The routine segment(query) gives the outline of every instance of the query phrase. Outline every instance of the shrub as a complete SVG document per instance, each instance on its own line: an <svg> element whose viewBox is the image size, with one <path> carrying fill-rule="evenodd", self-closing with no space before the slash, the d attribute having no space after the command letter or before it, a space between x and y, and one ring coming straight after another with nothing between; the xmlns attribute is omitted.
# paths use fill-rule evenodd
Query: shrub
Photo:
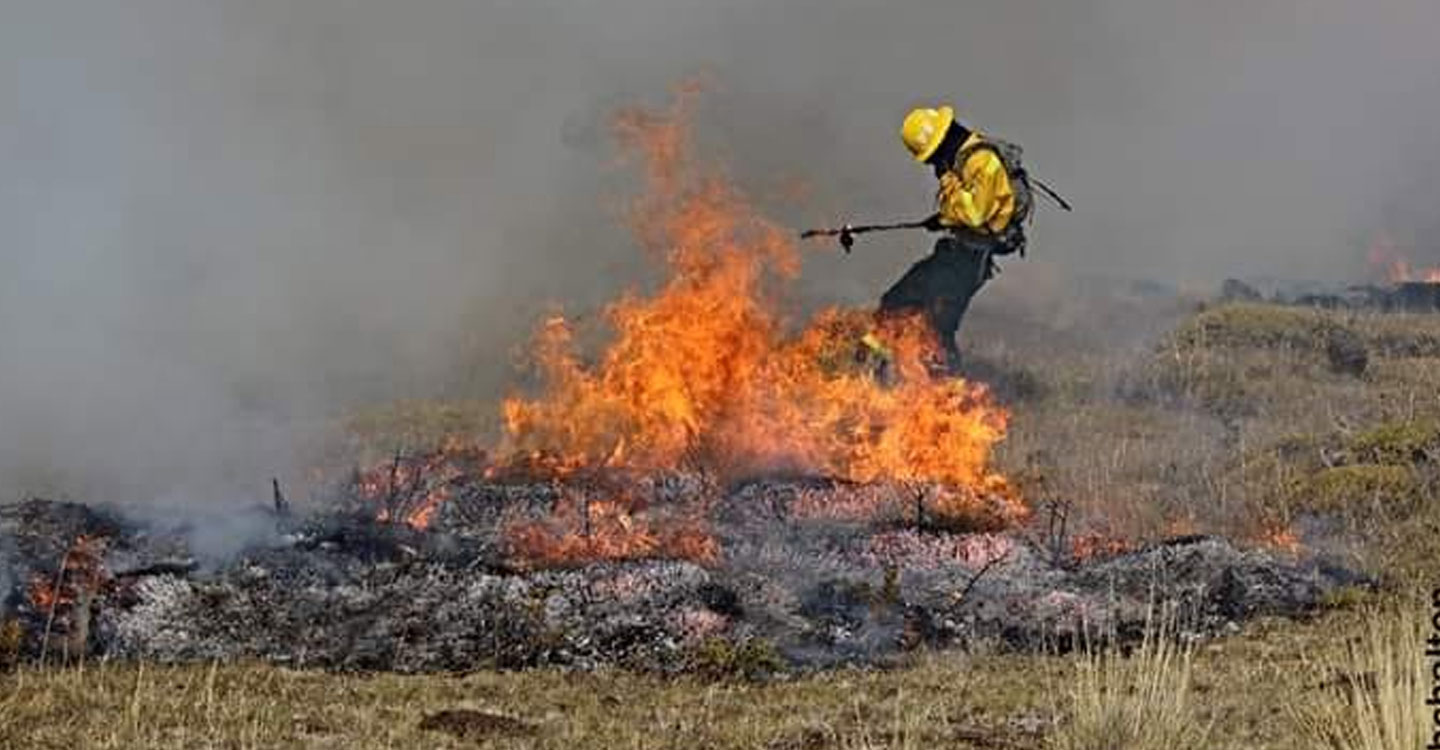
<svg viewBox="0 0 1440 750"><path fill-rule="evenodd" d="M1215 348L1251 348L1268 349L1287 348L1305 351L1323 351L1329 340L1329 329L1335 325L1322 314L1307 308L1245 303L1220 305L1200 312L1176 330L1171 337L1174 345L1182 349Z"/></svg>
<svg viewBox="0 0 1440 750"><path fill-rule="evenodd" d="M0 622L0 671L5 671L13 668L18 664L24 636L23 628L18 620L7 618Z"/></svg>
<svg viewBox="0 0 1440 750"><path fill-rule="evenodd" d="M1440 427L1431 422L1412 421L1386 423L1355 436L1350 442L1351 450L1360 461L1369 463L1406 466L1431 459L1440 449Z"/></svg>
<svg viewBox="0 0 1440 750"><path fill-rule="evenodd" d="M1312 510L1331 512L1341 512L1374 509L1399 512L1411 508L1424 487L1410 467L1375 464L1357 464L1324 469L1314 474L1305 481L1299 504Z"/></svg>
<svg viewBox="0 0 1440 750"><path fill-rule="evenodd" d="M710 637L691 649L686 663L689 669L701 675L714 679L740 678L759 679L785 670L787 663L771 642L764 639L754 638L735 643L720 637Z"/></svg>

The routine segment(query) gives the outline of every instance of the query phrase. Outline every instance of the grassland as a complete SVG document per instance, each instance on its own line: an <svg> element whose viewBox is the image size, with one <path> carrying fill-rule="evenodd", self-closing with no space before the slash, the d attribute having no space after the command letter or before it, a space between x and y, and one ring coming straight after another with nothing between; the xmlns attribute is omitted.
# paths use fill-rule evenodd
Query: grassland
<svg viewBox="0 0 1440 750"><path fill-rule="evenodd" d="M1202 731L1206 748L1314 748L1300 712L1335 699L1324 687L1330 666L1349 665L1344 656L1345 635L1364 625L1358 610L1332 613L1311 624L1259 622L1238 637L1199 648L1187 675L1153 670L1156 661L1139 661L1135 670L1092 664L1082 658L999 655L915 654L907 665L884 671L841 671L763 685L731 680L671 679L625 673L567 674L551 671L444 676L332 675L251 664L178 667L99 665L43 672L23 671L0 679L0 746L56 748L414 748L733 748L810 749L829 748L1034 747L1098 748L1095 731L1139 716L1163 738ZM1127 706L1106 707L1148 675L1161 689L1131 693ZM1072 731L1077 713L1087 716L1082 732ZM1158 744L1124 744L1142 750Z"/></svg>
<svg viewBox="0 0 1440 750"><path fill-rule="evenodd" d="M737 679L668 678L619 672L568 674L552 671L429 676L339 675L244 664L174 667L110 664L0 674L0 747L95 748L677 748L1064 748L1068 750L1224 748L1402 748L1415 738L1392 728L1417 722L1427 684L1402 665L1418 662L1430 586L1440 584L1440 316L1387 316L1230 304L1196 311L1139 299L1095 311L1041 311L1019 319L979 314L966 327L974 364L1013 408L1011 436L997 460L1038 506L1070 508L1075 531L1136 540L1192 531L1218 531L1260 544L1300 544L1380 575L1384 591L1342 596L1310 622L1252 622L1233 637L1183 650L1120 656L913 653L893 669L831 672L758 683ZM471 407L413 405L356 418L361 443L402 431L407 442L470 429ZM1071 326L1078 319L1165 322L1166 331L1139 332L1122 325ZM1367 357L1363 371L1353 366L1356 347Z"/></svg>

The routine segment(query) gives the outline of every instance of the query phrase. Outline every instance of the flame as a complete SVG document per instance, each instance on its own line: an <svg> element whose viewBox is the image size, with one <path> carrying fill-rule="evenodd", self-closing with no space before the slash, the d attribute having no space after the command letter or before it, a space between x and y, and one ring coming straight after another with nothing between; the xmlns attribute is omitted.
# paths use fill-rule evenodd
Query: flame
<svg viewBox="0 0 1440 750"><path fill-rule="evenodd" d="M1270 522L1263 525L1255 536L1254 541L1262 547L1280 553L1292 556L1298 555L1306 548L1298 532L1293 525L1281 522Z"/></svg>
<svg viewBox="0 0 1440 750"><path fill-rule="evenodd" d="M575 324L559 313L541 321L530 355L541 386L534 395L515 395L502 402L504 437L494 453L503 459L490 465L485 452L456 442L429 456L385 463L356 476L357 495L380 506L377 518L426 529L458 481L468 476L574 479L600 472L666 473L684 468L731 478L780 470L805 471L857 482L929 483L937 486L928 511L997 527L1020 520L1029 512L1005 479L988 467L991 449L1004 437L1008 414L992 403L983 385L932 377L940 347L917 317L877 321L868 311L824 310L798 329L781 314L780 292L799 272L800 258L790 232L758 215L742 195L716 171L703 169L690 159L689 119L698 89L687 85L667 110L622 112L615 124L624 156L640 160L645 187L627 215L637 243L661 263L664 275L653 293L627 292L605 310L613 337L592 362L581 357ZM709 561L718 557L718 546L699 520L656 519L620 489L604 500L565 500L548 520L510 523L503 532L516 557L544 564L660 556ZM880 333L890 352L883 377L876 377L877 363L863 359L858 341L871 331Z"/></svg>
<svg viewBox="0 0 1440 750"><path fill-rule="evenodd" d="M1128 540L1104 531L1094 531L1076 535L1071 541L1070 558L1078 563L1107 559L1119 556L1134 550L1134 545Z"/></svg>
<svg viewBox="0 0 1440 750"><path fill-rule="evenodd" d="M685 559L708 564L719 558L719 545L696 520L682 519L663 522L650 519L639 502L625 496L596 500L568 493L561 501L550 518L540 521L512 522L501 531L512 557L529 563L548 567L580 564L603 560L628 560L652 558Z"/></svg>
<svg viewBox="0 0 1440 750"><path fill-rule="evenodd" d="M60 593L56 591L53 581L44 576L37 575L32 577L27 588L27 598L35 609L42 612L48 611L62 602ZM68 599L64 601L68 603Z"/></svg>
<svg viewBox="0 0 1440 750"><path fill-rule="evenodd" d="M96 592L102 587L106 576L102 560L104 544L104 538L79 534L65 554L60 573L55 576L33 575L26 587L26 598L36 612L51 613L74 604L82 592Z"/></svg>
<svg viewBox="0 0 1440 750"><path fill-rule="evenodd" d="M1387 233L1381 232L1373 239L1367 254L1368 262L1382 273L1386 281L1395 284L1420 282L1440 284L1440 267L1414 268L1411 263L1401 252L1395 242Z"/></svg>
<svg viewBox="0 0 1440 750"><path fill-rule="evenodd" d="M400 522L420 531L429 527L440 507L451 498L454 483L474 473L483 473L486 453L457 439L451 439L434 452L416 457L396 456L391 462L373 467L355 477L354 485L356 494L363 500L380 506L375 518L382 523Z"/></svg>
<svg viewBox="0 0 1440 750"><path fill-rule="evenodd" d="M544 385L538 396L508 398L503 405L505 436L500 452L562 477L581 469L608 468L661 471L693 466L733 477L785 468L806 470L854 481L927 481L964 490L950 495L961 505L980 494L1003 496L1005 517L1018 520L1026 511L1005 479L988 468L991 449L1006 433L1007 412L992 403L983 385L931 376L938 346L915 318L885 321L882 331L893 356L886 379L854 364L859 340L872 321L868 314L837 310L823 311L797 333L787 333L776 294L798 273L799 256L789 232L759 216L735 187L691 161L688 123L694 91L687 88L666 112L625 112L616 127L626 154L643 160L646 189L629 214L638 243L663 259L665 278L653 295L627 294L609 307L605 316L615 335L593 364L581 360L572 323L559 314L546 319L538 332L532 358Z"/></svg>

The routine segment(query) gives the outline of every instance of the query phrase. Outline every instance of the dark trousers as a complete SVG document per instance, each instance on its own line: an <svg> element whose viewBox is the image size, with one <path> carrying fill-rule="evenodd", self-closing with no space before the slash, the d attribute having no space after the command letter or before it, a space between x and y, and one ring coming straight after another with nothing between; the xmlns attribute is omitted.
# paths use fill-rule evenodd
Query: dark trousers
<svg viewBox="0 0 1440 750"><path fill-rule="evenodd" d="M961 237L950 235L937 240L931 255L914 264L903 276L884 293L880 302L880 317L918 313L922 314L944 349L947 367L953 372L960 362L956 334L962 319L973 297L990 277L992 256L995 252L994 240L982 237Z"/></svg>

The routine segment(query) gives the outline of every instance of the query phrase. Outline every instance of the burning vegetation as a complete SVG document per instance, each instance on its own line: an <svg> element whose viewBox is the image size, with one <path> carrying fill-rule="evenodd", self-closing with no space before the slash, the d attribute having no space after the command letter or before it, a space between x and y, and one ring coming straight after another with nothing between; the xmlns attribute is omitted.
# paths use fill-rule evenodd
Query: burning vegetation
<svg viewBox="0 0 1440 750"><path fill-rule="evenodd" d="M549 512L504 519L505 547L519 566L570 566L605 560L668 558L713 564L721 552L708 527L710 492L659 515L634 487L635 477L690 474L725 483L776 475L821 477L851 483L898 483L926 496L929 518L963 528L1000 529L1022 521L1029 511L1008 482L990 467L991 450L1005 435L1008 416L981 384L934 375L941 348L919 319L877 320L866 311L827 309L799 328L788 323L780 311L785 287L797 274L800 253L787 231L763 218L718 171L691 158L690 115L697 91L688 86L665 111L629 110L616 117L615 129L624 154L639 165L644 187L627 216L636 241L662 268L661 280L651 293L627 292L604 311L611 337L593 358L580 352L575 324L559 313L541 323L529 358L540 382L535 392L510 396L502 405L504 435L490 451L453 439L428 455L399 456L355 474L351 494L373 507L377 520L426 530L460 485L479 479L517 483L552 482L560 492ZM889 349L882 360L860 346L866 333L879 333ZM875 505L845 512L873 517L882 510Z"/></svg>
<svg viewBox="0 0 1440 750"><path fill-rule="evenodd" d="M604 561L648 559L688 560L704 564L714 564L719 556L718 544L698 518L690 517L666 521L653 519L646 514L644 501L632 496L621 496L609 499L594 499L578 493L566 493L548 519L511 522L502 532L513 558L528 564L549 567L566 567Z"/></svg>
<svg viewBox="0 0 1440 750"><path fill-rule="evenodd" d="M666 112L630 111L617 118L617 134L626 154L640 162L646 187L629 214L636 240L664 266L663 280L653 294L627 293L605 311L614 336L592 362L579 353L573 323L558 314L543 322L532 355L543 385L537 394L508 398L503 405L505 436L496 454L507 469L556 480L598 471L707 473L726 481L782 473L828 477L851 482L919 482L940 487L936 512L988 517L987 525L1005 525L1026 517L1027 510L1005 479L990 468L991 449L1004 437L1008 413L991 400L983 385L931 376L938 347L918 320L889 321L883 330L891 355L883 364L861 362L859 341L871 324L868 314L828 309L797 331L788 329L779 311L780 294L799 268L798 251L786 230L760 217L744 197L714 171L690 158L689 115L696 91L687 88ZM413 477L399 465L368 472L370 496L387 497ZM608 533L632 534L638 519L627 512L616 512L625 523L585 523L588 538ZM431 490L402 519L423 527L445 493ZM649 549L649 544L587 546L596 550ZM589 508L624 508L625 501L605 500ZM538 539L534 527L519 526L528 540Z"/></svg>
<svg viewBox="0 0 1440 750"><path fill-rule="evenodd" d="M1394 285L1414 283L1440 284L1440 267L1417 267L1388 234L1382 232L1377 235L1368 252L1367 259L1372 268L1377 269L1385 281Z"/></svg>
<svg viewBox="0 0 1440 750"><path fill-rule="evenodd" d="M714 170L690 158L688 120L695 92L684 91L668 111L625 113L616 123L622 145L640 167L645 187L628 217L635 236L663 271L653 290L628 292L605 310L609 336L594 354L582 349L577 324L559 314L542 322L531 353L538 384L502 403L503 434L494 445L451 439L431 452L397 454L328 487L335 500L310 517L293 513L276 482L273 534L202 570L191 554L185 530L113 516L79 505L34 500L0 510L0 574L15 582L3 627L22 634L21 653L45 657L53 628L70 653L178 661L263 658L299 666L420 671L547 665L705 671L717 653L764 653L766 669L880 662L900 649L985 643L1030 650L1140 632L1151 603L1173 605L1189 634L1219 634L1249 616L1311 612L1327 593L1363 578L1199 535L1157 543L1070 525L1068 505L1041 531L1017 488L992 465L992 452L1006 436L1009 415L979 383L934 375L941 350L918 319L877 320L866 311L829 309L797 324L782 313L785 288L799 267L798 250L785 230L764 219ZM859 343L869 333L880 337L884 351Z"/></svg>
<svg viewBox="0 0 1440 750"><path fill-rule="evenodd" d="M484 451L453 438L433 452L417 456L395 455L392 461L357 473L352 482L352 492L362 500L377 507L376 518L383 523L400 522L418 530L428 527L439 507L451 497L454 485L486 472L487 455Z"/></svg>

